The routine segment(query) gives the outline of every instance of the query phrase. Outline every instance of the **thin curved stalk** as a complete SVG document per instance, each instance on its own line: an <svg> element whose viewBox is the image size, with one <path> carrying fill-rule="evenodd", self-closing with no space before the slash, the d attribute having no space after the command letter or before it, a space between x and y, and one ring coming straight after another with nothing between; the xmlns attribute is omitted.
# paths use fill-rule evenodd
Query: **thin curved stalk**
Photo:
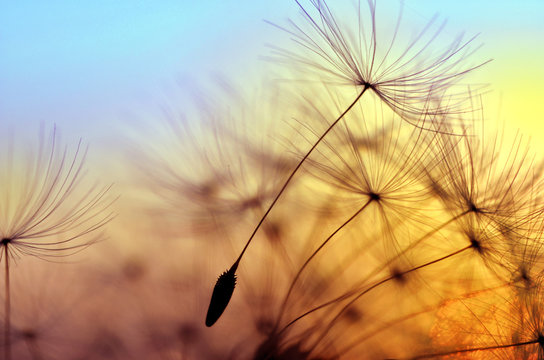
<svg viewBox="0 0 544 360"><path fill-rule="evenodd" d="M5 301L4 334L4 358L7 360L11 360L11 343L10 339L11 327L10 321L11 321L10 291L10 279L9 266L8 245L4 244L5 270Z"/></svg>
<svg viewBox="0 0 544 360"><path fill-rule="evenodd" d="M348 292L340 296L319 305L307 311L291 321L280 330L279 333L283 332L292 325L298 321L314 312L348 298L363 291L366 292L365 293L372 289L360 290L362 287L357 287L356 289ZM435 234L446 226L471 212L469 211L465 211L453 217L436 228L428 232L402 251L397 254L397 257L405 253L426 239ZM389 260L364 279L363 283L365 282L384 268L394 260ZM385 280L383 280L378 283L373 285L372 288L379 285ZM406 273L416 270L414 268L407 271ZM451 254L447 256L448 258ZM389 279L384 279L388 281Z"/></svg>
<svg viewBox="0 0 544 360"><path fill-rule="evenodd" d="M285 310L287 302L289 298L296 283L300 277L303 271L307 266L310 262L325 245L342 229L347 225L367 208L367 206L374 200L371 198L361 207L348 219L330 235L327 238L308 258L301 267L296 274L294 279L293 279L287 292L282 303L279 314L274 327L276 329L278 327Z"/></svg>
<svg viewBox="0 0 544 360"><path fill-rule="evenodd" d="M304 163L314 150L334 127L335 127L337 123L341 121L344 117L355 105L360 99L369 87L367 84L355 99L344 111L327 129L318 139L314 144L303 157L296 166L291 173L274 199L260 220L252 233L234 264L238 265L246 250L264 221L283 193L292 179Z"/></svg>
<svg viewBox="0 0 544 360"><path fill-rule="evenodd" d="M248 247L256 234L275 205L288 186L290 182L309 156L327 135L344 117L356 104L371 85L365 84L362 90L352 102L336 119L318 139L304 156L293 170L267 209L254 229L237 259L229 269L219 276L214 287L207 313L205 323L208 327L213 326L222 314L228 305L233 294L236 283L236 272L239 264Z"/></svg>
<svg viewBox="0 0 544 360"><path fill-rule="evenodd" d="M460 249L441 257L409 269L398 274L392 275L388 277L381 280L360 293L354 298L346 304L330 322L329 324L315 343L311 349L313 350L321 341L331 329L336 321L344 312L346 310L363 296L371 291L388 282L394 279L398 278L426 267L437 263L462 253L474 247L471 243L470 245Z"/></svg>

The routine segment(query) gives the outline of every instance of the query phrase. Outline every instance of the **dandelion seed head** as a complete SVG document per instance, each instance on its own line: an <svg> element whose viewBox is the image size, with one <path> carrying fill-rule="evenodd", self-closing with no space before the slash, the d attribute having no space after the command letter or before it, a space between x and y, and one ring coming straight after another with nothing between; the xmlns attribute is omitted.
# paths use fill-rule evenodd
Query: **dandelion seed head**
<svg viewBox="0 0 544 360"><path fill-rule="evenodd" d="M536 339L541 349L544 350L544 334L540 333L538 333L538 335Z"/></svg>
<svg viewBox="0 0 544 360"><path fill-rule="evenodd" d="M113 219L114 215L109 209L114 200L108 196L112 186L99 187L96 182L87 182L85 178L86 173L85 164L87 149L80 139L74 147L60 146L58 130L54 127L48 135L42 132L31 147L22 141L8 150L3 152L0 161L0 177L2 197L0 204L0 232L3 236L0 242L6 248L10 244L9 257L19 257L24 255L52 259L75 254L103 238L102 228Z"/></svg>
<svg viewBox="0 0 544 360"><path fill-rule="evenodd" d="M471 201L469 199L468 203L468 207L467 211L471 212L472 213L478 214L484 212Z"/></svg>
<svg viewBox="0 0 544 360"><path fill-rule="evenodd" d="M521 280L525 288L532 288L530 287L534 286L534 282L528 270L525 266L521 266L523 267L520 267L519 272L518 279Z"/></svg>
<svg viewBox="0 0 544 360"><path fill-rule="evenodd" d="M194 323L188 322L183 322L179 324L176 333L179 339L184 343L190 344L196 342L201 336L201 330Z"/></svg>
<svg viewBox="0 0 544 360"><path fill-rule="evenodd" d="M460 106L467 98L465 94L452 90L453 86L469 73L487 62L475 65L465 64L474 51L471 47L475 37L463 42L461 35L445 46L441 43L442 50L436 50L444 24L436 26L434 17L411 40L402 29L402 5L395 23L386 25L382 24L378 9L382 4L375 1L368 1L366 12L360 1L351 12L356 17L340 16L323 0L309 0L306 6L303 1L296 1L302 13L302 22L291 20L286 27L272 24L291 35L298 49L292 50L273 47L273 54L268 58L299 69L299 73L310 72L328 84L356 85L365 89L371 89L373 93L393 110L411 122L425 110L430 113L444 114L460 110ZM438 105L438 101L446 94L448 94L448 105ZM437 106L425 109L423 102L434 101ZM382 17L391 22L390 6L385 5L388 14Z"/></svg>
<svg viewBox="0 0 544 360"><path fill-rule="evenodd" d="M218 196L218 192L220 191L220 186L218 183L217 179L211 179L200 184L196 184L196 193L204 199L209 199L211 200Z"/></svg>
<svg viewBox="0 0 544 360"><path fill-rule="evenodd" d="M381 198L380 194L374 192L370 192L368 195L370 199L371 200L377 202L378 202L382 199Z"/></svg>
<svg viewBox="0 0 544 360"><path fill-rule="evenodd" d="M524 226L530 226L538 211L538 196L542 182L542 172L535 172L534 165L539 165L531 156L528 142L516 134L511 144L503 144L503 135L500 130L482 131L467 127L462 137L441 134L436 137L437 146L431 150L438 151L437 158L441 159L429 174L436 182L441 184L441 190L436 193L447 209L455 214L471 213L482 221L491 222L490 226L512 239L508 233L520 232ZM509 149L503 153L499 149Z"/></svg>

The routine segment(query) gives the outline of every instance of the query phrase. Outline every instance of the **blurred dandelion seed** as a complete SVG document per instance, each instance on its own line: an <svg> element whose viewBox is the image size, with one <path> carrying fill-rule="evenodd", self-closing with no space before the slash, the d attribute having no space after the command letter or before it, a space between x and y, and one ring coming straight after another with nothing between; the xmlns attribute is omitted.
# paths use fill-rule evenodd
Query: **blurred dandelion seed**
<svg viewBox="0 0 544 360"><path fill-rule="evenodd" d="M72 255L86 248L100 239L102 235L97 232L113 218L113 214L107 210L112 201L107 196L111 186L100 188L93 186L86 189L82 188L83 168L86 152L79 141L73 154L69 154L67 146L62 152L58 147L58 134L55 126L48 138L41 132L39 140L38 151L33 157L25 158L12 147L5 152L0 179L4 187L0 207L0 231L2 251L0 257L5 266L5 282L4 355L6 359L11 359L10 340L10 261L26 255L48 260Z"/></svg>
<svg viewBox="0 0 544 360"><path fill-rule="evenodd" d="M317 17L312 16L299 1L295 0L303 13L304 19L313 30L315 37L307 34L292 21L295 31L282 29L293 35L301 45L312 53L328 62L327 67L312 64L312 60L303 55L294 55L294 60L327 73L350 79L352 84L359 88L357 96L325 130L302 157L285 181L257 224L231 268L236 269L251 242L269 214L296 174L315 149L352 109L370 88L382 101L407 121L417 126L423 126L416 121L424 114L444 115L453 112L449 107L430 110L427 105L432 102L440 103L449 87L462 76L484 64L458 70L459 65L468 54L462 54L473 39L463 44L458 40L454 41L449 48L438 56L427 60L425 52L440 31L434 34L429 41L418 47L418 41L427 30L425 27L422 32L407 48L401 55L390 63L386 64L394 44L400 22L400 15L389 48L381 60L376 60L377 48L377 41L375 11L375 2L368 0L371 19L371 41L367 44L363 32L366 25L362 23L360 11L357 25L359 40L355 45L350 45L347 37L324 1L311 0L310 4L318 13ZM223 308L223 305L215 304L213 296L209 307ZM365 52L361 47L363 43L367 46L366 58L362 57ZM317 38L324 42L324 48L316 43Z"/></svg>
<svg viewBox="0 0 544 360"><path fill-rule="evenodd" d="M206 317L206 326L210 327L217 321L226 308L234 291L236 283L236 266L232 267L232 268L220 275L214 288Z"/></svg>
<svg viewBox="0 0 544 360"><path fill-rule="evenodd" d="M422 107L426 102L441 100L458 81L469 73L492 60L488 60L473 66L465 66L465 62L477 50L470 48L477 36L463 42L461 35L438 53L434 47L445 25L444 21L435 31L431 31L436 21L436 16L430 20L412 40L406 41L406 45L398 45L402 32L403 7L401 2L396 22L390 35L381 33L377 21L377 1L367 0L368 13L364 13L360 0L357 3L354 12L356 19L353 24L346 24L344 20L336 16L327 3L322 0L308 0L308 6L303 5L301 1L295 0L302 13L303 20L300 25L295 21L289 20L289 28L270 23L292 36L298 51L292 51L272 46L277 54L269 59L291 65L302 72L313 71L320 82L349 85L371 89L373 93L402 117L417 124L417 120L424 112L436 115L451 114L454 110L453 105L462 105L467 98L466 93L462 91L448 95L449 102L443 102L434 109Z"/></svg>

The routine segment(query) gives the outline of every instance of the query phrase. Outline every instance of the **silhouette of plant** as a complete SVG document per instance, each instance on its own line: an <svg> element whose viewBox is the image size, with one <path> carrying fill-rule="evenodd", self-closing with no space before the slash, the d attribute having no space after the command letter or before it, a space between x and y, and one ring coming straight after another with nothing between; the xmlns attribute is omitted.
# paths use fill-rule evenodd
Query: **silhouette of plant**
<svg viewBox="0 0 544 360"><path fill-rule="evenodd" d="M325 60L327 67L314 62L313 57L293 56L297 61L320 70L325 74L333 74L344 80L348 80L357 88L358 95L325 130L317 136L310 149L306 151L271 201L233 265L219 277L213 292L206 324L211 327L222 314L229 302L234 291L236 280L236 271L242 258L255 235L286 189L293 178L308 158L318 146L337 125L356 105L368 89L403 118L417 126L423 126L416 121L424 115L444 115L453 112L451 104L460 100L442 101L448 89L458 78L480 66L469 67L458 70L459 61L464 58L463 52L471 41L462 44L457 40L444 52L429 58L425 52L432 42L419 43L421 35L407 45L398 58L393 57L389 60L398 29L398 23L392 40L382 58L377 58L377 38L375 18L376 2L368 1L370 17L368 28L372 29L369 41L360 33L355 41L346 35L324 1L311 1L310 6L317 14L312 16L306 8L297 2L303 13L305 20L313 29L313 36L306 33L294 23L295 31L290 31L304 48L309 49L312 55L317 55L318 61ZM363 26L359 7L359 20L356 28L360 30ZM429 105L445 104L448 106L429 107ZM412 68L416 63L418 68ZM364 50L361 44L366 45ZM324 45L318 44L320 40Z"/></svg>
<svg viewBox="0 0 544 360"><path fill-rule="evenodd" d="M130 153L153 196L150 206L159 216L142 220L150 222L142 257L147 276L138 277L130 292L141 300L144 315L131 318L141 340L133 340L147 358L214 358L267 360L398 359L456 358L463 359L534 359L544 357L541 312L543 263L542 238L544 226L542 189L543 165L525 137L486 120L480 85L462 86L469 74L489 61L471 61L476 37L443 42L443 26L434 18L416 32L412 32L402 7L397 16L378 1L356 2L353 12L341 17L332 4L321 0L295 1L302 17L285 25L273 24L294 40L291 45L274 46L268 60L283 64L296 81L266 82L262 90L239 93L226 84L225 102L204 91L197 113L190 117L168 107L165 123L145 130L146 145ZM210 298L202 284L210 283L219 263L235 258L231 266L219 273ZM130 346L129 335L120 339L121 354ZM169 293L172 277L183 290ZM157 277L154 263L160 259L164 273ZM146 246L170 237L179 241Z"/></svg>
<svg viewBox="0 0 544 360"><path fill-rule="evenodd" d="M57 131L55 127L47 137L41 132L36 153L18 153L26 147L16 147L12 144L4 152L0 180L3 186L0 204L0 242L2 250L0 258L4 263L5 278L4 347L4 359L10 359L11 308L10 297L10 268L16 260L26 255L50 261L72 255L86 248L97 241L102 237L99 230L112 219L113 213L106 211L112 201L106 196L111 186L100 188L95 185L85 188L83 183L84 169L83 165L86 152L79 141L72 153L66 148L59 147Z"/></svg>

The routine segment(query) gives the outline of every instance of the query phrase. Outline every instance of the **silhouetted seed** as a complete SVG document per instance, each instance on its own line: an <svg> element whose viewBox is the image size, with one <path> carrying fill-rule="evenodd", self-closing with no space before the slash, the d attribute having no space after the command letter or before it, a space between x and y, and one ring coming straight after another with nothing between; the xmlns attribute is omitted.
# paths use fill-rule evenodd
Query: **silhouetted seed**
<svg viewBox="0 0 544 360"><path fill-rule="evenodd" d="M378 147L379 143L375 139L359 138L361 139L353 138L352 143L354 148L363 151L371 151L369 150L375 151Z"/></svg>
<svg viewBox="0 0 544 360"><path fill-rule="evenodd" d="M529 274L528 273L526 268L522 267L520 271L520 278L526 286L530 286L532 282L532 280Z"/></svg>
<svg viewBox="0 0 544 360"><path fill-rule="evenodd" d="M8 244L13 240L9 238L3 238L0 242L2 246L6 246Z"/></svg>
<svg viewBox="0 0 544 360"><path fill-rule="evenodd" d="M219 276L213 291L205 322L206 326L210 327L218 320L226 308L231 298L235 288L236 282L236 277L235 272L238 264L236 262L230 269Z"/></svg>
<svg viewBox="0 0 544 360"><path fill-rule="evenodd" d="M430 188L430 192L434 194L439 198L447 198L447 193L441 184L437 181L433 179L431 179L429 184Z"/></svg>

